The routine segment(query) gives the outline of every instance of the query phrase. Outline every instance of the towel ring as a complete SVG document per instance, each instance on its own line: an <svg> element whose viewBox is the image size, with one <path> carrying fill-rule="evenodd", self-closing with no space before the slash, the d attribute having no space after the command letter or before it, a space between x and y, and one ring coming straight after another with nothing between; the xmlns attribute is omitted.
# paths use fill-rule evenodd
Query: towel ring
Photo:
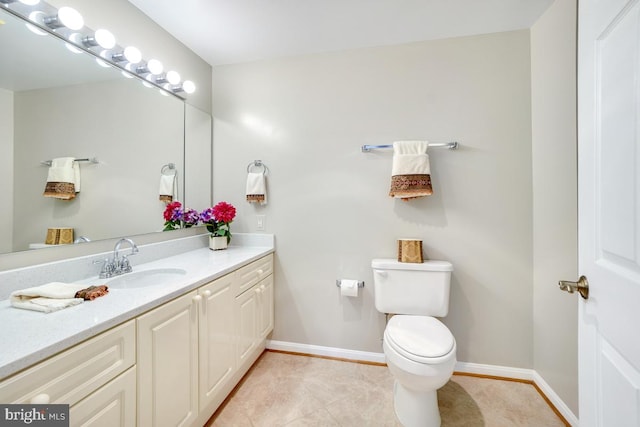
<svg viewBox="0 0 640 427"><path fill-rule="evenodd" d="M253 167L260 168L262 168L262 175L266 175L268 170L267 166L260 160L255 160L247 165L247 172L249 173Z"/></svg>
<svg viewBox="0 0 640 427"><path fill-rule="evenodd" d="M164 165L163 165L161 169L161 174L164 175L166 171L170 170L174 170L174 174L176 173L175 168L175 164L173 163L169 163Z"/></svg>

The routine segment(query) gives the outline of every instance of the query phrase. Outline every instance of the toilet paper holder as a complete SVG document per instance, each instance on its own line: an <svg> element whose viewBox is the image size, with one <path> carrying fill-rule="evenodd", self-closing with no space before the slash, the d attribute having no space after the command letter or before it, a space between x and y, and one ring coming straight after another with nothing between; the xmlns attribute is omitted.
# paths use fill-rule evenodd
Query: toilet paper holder
<svg viewBox="0 0 640 427"><path fill-rule="evenodd" d="M364 288L364 285L365 287L364 281L358 281L357 284L358 288ZM337 279L336 282L336 286L340 288L341 287L341 283L343 279Z"/></svg>

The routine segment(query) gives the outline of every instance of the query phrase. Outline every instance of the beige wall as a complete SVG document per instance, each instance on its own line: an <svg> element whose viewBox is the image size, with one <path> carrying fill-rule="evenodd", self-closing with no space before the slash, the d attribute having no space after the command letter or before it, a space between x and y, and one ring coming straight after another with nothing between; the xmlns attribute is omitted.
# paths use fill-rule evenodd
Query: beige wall
<svg viewBox="0 0 640 427"><path fill-rule="evenodd" d="M534 368L562 399L574 413L578 414L577 329L577 317L578 301L576 295L561 294L556 283L561 279L575 280L578 276L577 261L577 182L576 149L576 0L556 0L531 29L532 81L532 117L534 268Z"/></svg>
<svg viewBox="0 0 640 427"><path fill-rule="evenodd" d="M403 236L423 239L427 258L450 260L454 266L451 309L445 321L457 339L459 361L532 368L532 225L529 31L511 32L276 60L214 68L214 199L235 203L239 214L233 225L234 231L256 232L256 214L266 214L266 232L275 233L277 243L275 340L376 352L380 352L384 318L374 308L371 258L396 256L396 239ZM391 151L360 153L361 144L388 144L395 140L418 138L440 141L458 140L462 146L457 152L434 148L430 154L435 195L407 203L388 198ZM269 167L269 204L265 207L249 205L243 200L246 166L255 159L262 159ZM357 278L367 282L359 299L341 298L335 285L336 278Z"/></svg>
<svg viewBox="0 0 640 427"><path fill-rule="evenodd" d="M13 141L14 129L13 118L14 114L13 101L13 93L0 88L0 179L3 189L2 193L4 202L0 204L0 241L0 253L10 251L13 238L13 210L11 202L7 203L13 199Z"/></svg>

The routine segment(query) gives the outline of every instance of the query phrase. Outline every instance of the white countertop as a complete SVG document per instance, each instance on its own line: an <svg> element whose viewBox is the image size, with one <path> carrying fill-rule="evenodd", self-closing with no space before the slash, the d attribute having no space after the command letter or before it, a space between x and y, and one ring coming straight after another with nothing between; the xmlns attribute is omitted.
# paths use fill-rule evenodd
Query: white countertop
<svg viewBox="0 0 640 427"><path fill-rule="evenodd" d="M273 252L275 248L264 246L231 246L225 251L212 251L207 248L198 249L139 265L134 266L134 272L159 268L183 268L187 273L168 284L129 289L110 288L107 295L78 305L48 314L11 307L8 300L0 301L0 380L38 362L145 312L170 300ZM112 279L100 279L94 278L78 282L90 284L105 283Z"/></svg>

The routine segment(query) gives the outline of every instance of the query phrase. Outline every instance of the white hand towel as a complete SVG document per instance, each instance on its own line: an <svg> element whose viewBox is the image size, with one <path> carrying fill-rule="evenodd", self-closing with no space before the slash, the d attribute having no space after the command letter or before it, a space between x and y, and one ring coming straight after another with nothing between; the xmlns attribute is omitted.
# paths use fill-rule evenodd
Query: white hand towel
<svg viewBox="0 0 640 427"><path fill-rule="evenodd" d="M56 198L64 200L70 200L76 197L76 193L80 191L80 171L79 166L73 157L54 158L49 169L45 189L43 196Z"/></svg>
<svg viewBox="0 0 640 427"><path fill-rule="evenodd" d="M395 198L400 198L405 201L411 199L431 195L432 191L430 172L430 166L429 157L427 153L428 145L428 141L397 141L393 143L394 151L391 184L389 195Z"/></svg>
<svg viewBox="0 0 640 427"><path fill-rule="evenodd" d="M175 192L176 174L161 174L159 189L159 200L167 203L172 202L175 196Z"/></svg>
<svg viewBox="0 0 640 427"><path fill-rule="evenodd" d="M252 203L258 203L258 202L262 205L267 205L266 180L265 173L257 173L249 172L247 177L246 190L246 198L247 202Z"/></svg>
<svg viewBox="0 0 640 427"><path fill-rule="evenodd" d="M77 292L87 287L86 285L72 284L57 282L53 282L42 285L12 292L10 296L10 301L11 305L17 308L39 311L48 313L79 304L83 302L83 298L74 298Z"/></svg>

